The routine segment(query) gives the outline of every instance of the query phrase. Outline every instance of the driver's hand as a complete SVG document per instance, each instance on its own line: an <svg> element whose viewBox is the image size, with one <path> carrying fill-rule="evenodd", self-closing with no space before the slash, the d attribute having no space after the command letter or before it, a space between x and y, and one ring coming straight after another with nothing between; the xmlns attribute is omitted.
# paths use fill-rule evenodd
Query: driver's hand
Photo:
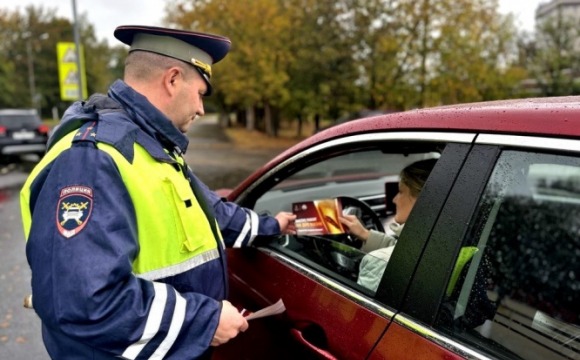
<svg viewBox="0 0 580 360"><path fill-rule="evenodd" d="M359 239L366 242L369 236L369 232L360 222L358 218L354 215L343 215L339 216L339 220L342 224L348 228L349 233L355 236Z"/></svg>

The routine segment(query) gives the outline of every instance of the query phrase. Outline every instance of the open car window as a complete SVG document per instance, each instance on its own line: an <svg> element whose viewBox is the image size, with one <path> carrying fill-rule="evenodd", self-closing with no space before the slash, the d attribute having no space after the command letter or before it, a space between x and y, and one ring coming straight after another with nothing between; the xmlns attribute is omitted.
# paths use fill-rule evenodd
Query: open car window
<svg viewBox="0 0 580 360"><path fill-rule="evenodd" d="M256 203L254 210L259 213L264 212L275 214L281 211L292 211L292 203L305 201L343 196L353 197L365 202L375 210L380 216L385 217L385 184L389 182L397 182L399 172L407 165L415 161L439 156L439 152L433 152L410 154L395 154L385 153L378 149L372 149L347 153L334 157L323 159L316 163L304 168L282 180L273 188L263 194Z"/></svg>
<svg viewBox="0 0 580 360"><path fill-rule="evenodd" d="M355 214L366 228L390 236L394 236L388 225L392 220L394 213L392 202L401 170L408 165L419 160L438 158L445 147L443 143L421 144L406 144L399 146L390 146L387 152L379 146L363 149L343 150L332 156L321 155L319 159L308 161L309 165L303 167L281 179L277 184L266 191L256 200L254 210L261 213L275 214L281 211L293 212L293 204L324 199L340 199L343 213ZM394 246L389 249L383 248L362 250L362 242L347 232L333 235L301 234L277 238L260 239L255 245L268 247L284 254L315 270L324 274L352 288L371 296L375 293Z"/></svg>

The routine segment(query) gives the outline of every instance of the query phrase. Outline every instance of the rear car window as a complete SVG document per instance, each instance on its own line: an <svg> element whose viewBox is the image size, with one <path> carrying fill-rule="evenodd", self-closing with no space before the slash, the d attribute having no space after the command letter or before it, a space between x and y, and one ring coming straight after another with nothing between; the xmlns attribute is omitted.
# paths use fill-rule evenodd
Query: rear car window
<svg viewBox="0 0 580 360"><path fill-rule="evenodd" d="M4 126L8 128L14 128L24 126L34 126L40 124L41 122L40 118L36 115L32 114L20 114L4 115L0 114L0 125Z"/></svg>
<svg viewBox="0 0 580 360"><path fill-rule="evenodd" d="M501 156L488 183L471 228L464 242L457 263L462 265L451 278L444 303L439 312L438 326L459 340L479 349L492 352L494 357L505 358L542 359L577 359L580 355L580 157L517 151L504 151Z"/></svg>

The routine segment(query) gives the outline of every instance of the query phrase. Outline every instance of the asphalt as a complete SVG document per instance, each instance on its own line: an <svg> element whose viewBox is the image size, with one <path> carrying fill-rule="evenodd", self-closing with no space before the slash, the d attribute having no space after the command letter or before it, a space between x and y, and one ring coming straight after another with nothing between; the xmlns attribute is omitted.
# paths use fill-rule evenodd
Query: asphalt
<svg viewBox="0 0 580 360"><path fill-rule="evenodd" d="M190 141L185 157L187 162L198 177L212 189L233 188L253 172L286 149L282 147L263 149L247 149L241 148L228 138L223 129L219 126L215 117L204 118L199 122L194 124L188 134Z"/></svg>

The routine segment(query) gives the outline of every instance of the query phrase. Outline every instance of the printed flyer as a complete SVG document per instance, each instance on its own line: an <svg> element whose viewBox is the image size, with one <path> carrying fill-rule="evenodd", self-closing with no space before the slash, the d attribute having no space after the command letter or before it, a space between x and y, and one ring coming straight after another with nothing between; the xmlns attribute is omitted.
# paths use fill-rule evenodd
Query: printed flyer
<svg viewBox="0 0 580 360"><path fill-rule="evenodd" d="M339 220L339 214L342 214L342 205L339 199L334 198L332 199L322 199L310 201L293 203L292 208L296 218L295 222L298 235L326 235L343 234L345 230Z"/></svg>

